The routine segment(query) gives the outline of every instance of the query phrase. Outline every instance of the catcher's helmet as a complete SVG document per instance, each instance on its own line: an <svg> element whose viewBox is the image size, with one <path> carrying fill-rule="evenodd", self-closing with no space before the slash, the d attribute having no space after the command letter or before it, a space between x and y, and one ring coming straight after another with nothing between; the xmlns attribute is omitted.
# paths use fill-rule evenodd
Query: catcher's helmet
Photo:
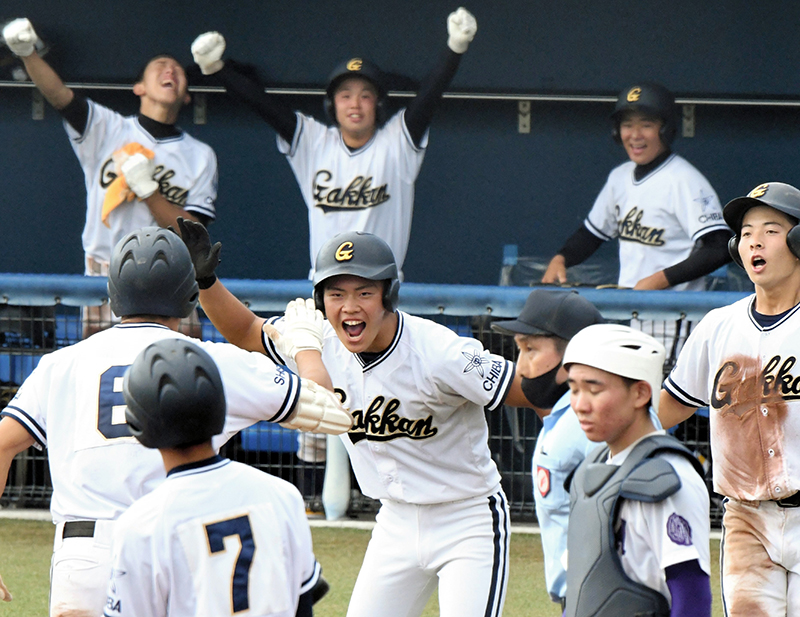
<svg viewBox="0 0 800 617"><path fill-rule="evenodd" d="M777 182L770 182L761 184L750 191L747 196L736 198L727 203L723 209L723 216L726 222L733 230L735 235L730 238L728 246L731 257L742 268L743 264L738 249L738 245L744 216L749 209L756 206L769 206L789 216L794 221L794 227L787 233L787 244L793 255L800 258L800 229L797 224L800 219L800 190L788 184Z"/></svg>
<svg viewBox="0 0 800 617"><path fill-rule="evenodd" d="M225 421L226 405L223 386L218 368L208 353L198 346L184 339L170 338L152 343L139 354L125 374L123 381L123 394L127 406L125 415L131 433L147 448L169 448L184 447L205 442L223 431Z"/></svg>
<svg viewBox="0 0 800 617"><path fill-rule="evenodd" d="M112 311L118 316L151 315L169 317L187 317L194 309L198 301L199 291L191 258L187 248L178 235L170 230L157 227L146 227L127 234L116 246L111 257L107 286Z"/></svg>
<svg viewBox="0 0 800 617"><path fill-rule="evenodd" d="M673 94L663 86L653 83L645 82L628 87L619 94L612 117L613 125L612 133L616 142L621 143L620 126L624 114L629 111L639 111L660 118L662 122L660 133L662 142L668 146L674 138L677 132L677 126L675 114L675 99Z"/></svg>
<svg viewBox="0 0 800 617"><path fill-rule="evenodd" d="M572 363L582 364L630 379L646 381L651 387L651 404L657 413L666 353L664 346L651 336L627 326L612 324L598 324L586 327L572 338L565 351L563 364L567 369Z"/></svg>
<svg viewBox="0 0 800 617"><path fill-rule="evenodd" d="M384 240L368 232L351 231L338 234L325 243L318 252L313 279L315 305L324 315L324 282L332 277L345 274L352 275L375 281L385 281L383 304L387 311L393 312L397 304L400 284L396 262L391 249Z"/></svg>
<svg viewBox="0 0 800 617"><path fill-rule="evenodd" d="M337 124L334 102L334 96L336 89L342 81L350 77L359 77L365 79L373 85L377 92L376 113L376 123L379 127L385 120L385 105L386 93L383 74L380 68L370 61L358 57L346 60L337 65L329 76L324 103L325 112L330 121Z"/></svg>

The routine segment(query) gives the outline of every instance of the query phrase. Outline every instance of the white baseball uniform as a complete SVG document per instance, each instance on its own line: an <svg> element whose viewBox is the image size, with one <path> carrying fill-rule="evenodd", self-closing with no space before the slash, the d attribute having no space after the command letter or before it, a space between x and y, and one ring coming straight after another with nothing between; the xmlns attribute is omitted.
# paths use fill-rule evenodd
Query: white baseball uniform
<svg viewBox="0 0 800 617"><path fill-rule="evenodd" d="M406 255L410 234L413 211L415 182L423 160L428 137L426 131L419 147L414 144L404 121L404 110L400 110L380 127L369 142L357 150L351 150L345 144L338 126L328 126L309 116L297 112L297 126L291 145L278 134L278 148L286 156L298 183L308 210L310 238L309 246L311 264L315 262L318 251L325 242L338 233L351 230L366 231L377 235L390 245L400 271Z"/></svg>
<svg viewBox="0 0 800 617"><path fill-rule="evenodd" d="M142 127L137 116L124 116L88 99L89 111L85 132L80 135L65 119L64 124L72 146L84 172L87 195L87 213L82 238L85 255L101 263L109 263L112 249L122 237L136 229L157 224L146 204L135 199L118 206L108 216L108 228L101 220L103 201L108 187L116 177L112 154L129 143L136 142L154 152L156 169L154 178L159 184L159 191L168 201L189 211L214 219L217 193L217 162L215 153L209 146L181 131L177 137L157 139Z"/></svg>
<svg viewBox="0 0 800 617"><path fill-rule="evenodd" d="M174 468L160 486L134 503L119 519L114 532L112 570L104 616L109 617L186 617L241 614L275 617L295 617L300 596L314 588L322 571L312 552L312 541L303 499L296 488L285 481L247 466L218 457Z"/></svg>
<svg viewBox="0 0 800 617"><path fill-rule="evenodd" d="M618 285L632 288L640 280L686 259L698 238L712 231L729 229L724 222L718 197L706 178L693 166L677 154L672 154L663 163L640 180L636 180L634 174L636 163L628 161L613 169L583 224L590 232L605 241L618 237L620 269ZM701 290L705 288L704 278L673 286L673 290Z"/></svg>
<svg viewBox="0 0 800 617"><path fill-rule="evenodd" d="M219 447L236 432L261 420L283 421L291 414L299 397L300 379L284 367L278 367L262 355L245 352L230 344L205 342L190 339L161 325L133 323L118 325L73 345L45 355L0 416L7 416L21 423L36 441L37 448L46 447L53 487L51 511L56 530L51 576L51 612L72 609L99 615L105 602L110 557L109 548L114 521L138 498L154 489L166 477L159 451L144 448L127 430L122 385L123 375L140 351L153 342L167 338L186 338L204 348L218 364L229 409L224 434L215 438L215 446ZM65 527L72 530L71 521L96 521L92 535L64 539Z"/></svg>
<svg viewBox="0 0 800 617"><path fill-rule="evenodd" d="M781 508L777 502L800 491L800 450L796 449L800 435L800 389L796 365L797 343L800 338L800 304L778 317L759 321L754 313L755 294L727 306L709 312L691 333L664 387L678 402L691 407L709 406L714 490L728 498L723 519L725 534L722 547L723 593L729 615L796 614L800 609L800 553L794 549L800 536L800 511L797 507Z"/></svg>
<svg viewBox="0 0 800 617"><path fill-rule="evenodd" d="M362 492L383 504L350 603L348 617L410 617L420 614L438 582L440 614L444 616L501 615L506 588L509 527L507 502L500 485L500 475L490 453L484 410L493 411L501 406L513 381L515 364L484 349L476 339L461 337L442 325L398 311L398 329L390 346L379 357L368 359L348 351L326 321L322 356L338 395L355 420L350 432L341 436ZM264 339L266 352L278 362L283 362L271 341ZM281 320L272 320L280 331Z"/></svg>

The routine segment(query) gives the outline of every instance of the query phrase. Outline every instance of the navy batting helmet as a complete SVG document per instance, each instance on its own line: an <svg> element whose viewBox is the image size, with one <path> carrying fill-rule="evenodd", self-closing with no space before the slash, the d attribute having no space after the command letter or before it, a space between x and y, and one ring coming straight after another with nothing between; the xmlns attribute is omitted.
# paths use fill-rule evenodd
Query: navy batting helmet
<svg viewBox="0 0 800 617"><path fill-rule="evenodd" d="M187 317L194 309L198 301L199 291L191 258L187 248L179 236L170 230L157 227L146 227L127 234L116 246L111 257L108 279L108 292L112 311L119 317L139 315L151 315L169 317Z"/></svg>
<svg viewBox="0 0 800 617"><path fill-rule="evenodd" d="M125 374L123 381L123 394L127 406L125 416L131 433L147 448L173 448L190 446L205 442L223 431L225 421L226 405L223 386L218 368L208 353L198 346L184 339L170 338L152 343L139 354Z"/></svg>
<svg viewBox="0 0 800 617"><path fill-rule="evenodd" d="M787 244L793 255L800 258L800 228L797 223L800 219L800 190L788 184L777 182L769 182L760 185L751 190L747 196L736 198L727 203L723 209L723 216L726 222L733 230L735 235L730 238L728 246L731 257L740 266L744 268L738 249L743 219L748 210L756 206L768 206L777 210L790 217L795 226L787 233Z"/></svg>
<svg viewBox="0 0 800 617"><path fill-rule="evenodd" d="M324 315L324 281L339 275L352 275L375 281L385 281L383 303L386 310L392 312L397 304L400 284L396 262L391 249L384 240L368 232L351 231L338 234L323 245L317 255L313 280L315 305Z"/></svg>
<svg viewBox="0 0 800 617"><path fill-rule="evenodd" d="M324 102L325 114L335 125L337 122L334 103L333 99L337 88L344 80L350 77L359 77L365 79L373 85L377 92L376 115L376 124L381 125L385 120L385 105L386 93L383 74L380 68L370 61L358 57L346 60L337 65L329 76Z"/></svg>
<svg viewBox="0 0 800 617"><path fill-rule="evenodd" d="M621 143L620 132L620 124L625 113L631 111L637 111L662 119L660 134L662 142L666 145L670 145L677 132L677 126L675 114L675 99L673 94L664 86L654 83L644 82L628 87L619 94L612 117L613 125L612 133L616 142Z"/></svg>

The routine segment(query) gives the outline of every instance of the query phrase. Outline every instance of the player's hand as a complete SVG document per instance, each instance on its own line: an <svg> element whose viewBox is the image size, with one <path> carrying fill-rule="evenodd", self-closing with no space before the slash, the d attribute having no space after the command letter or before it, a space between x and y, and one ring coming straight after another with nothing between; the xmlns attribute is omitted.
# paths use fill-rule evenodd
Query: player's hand
<svg viewBox="0 0 800 617"><path fill-rule="evenodd" d="M224 63L221 58L225 50L226 44L224 37L218 32L212 31L203 34L197 37L191 46L191 50L194 60L198 65L204 75L210 75L215 73L223 67Z"/></svg>
<svg viewBox="0 0 800 617"><path fill-rule="evenodd" d="M551 260L542 278L541 282L544 284L562 284L567 282L567 276L564 256L557 254Z"/></svg>
<svg viewBox="0 0 800 617"><path fill-rule="evenodd" d="M447 43L450 49L456 53L461 54L467 51L468 46L473 39L477 31L477 22L474 16L464 8L461 7L449 15L447 22L448 35L448 39Z"/></svg>
<svg viewBox="0 0 800 617"><path fill-rule="evenodd" d="M30 22L27 18L20 18L10 22L3 28L3 37L6 44L13 53L20 57L26 57L31 55L35 50L35 45L38 38Z"/></svg>
<svg viewBox="0 0 800 617"><path fill-rule="evenodd" d="M217 242L212 246L210 240L210 236L205 226L198 222L178 217L177 220L181 237L188 249L195 268L196 279L200 289L207 289L216 282L215 270L220 261L221 242Z"/></svg>
<svg viewBox="0 0 800 617"><path fill-rule="evenodd" d="M7 602L11 602L13 598L7 587L5 585L1 576L0 578L0 600Z"/></svg>
<svg viewBox="0 0 800 617"><path fill-rule="evenodd" d="M324 320L322 313L316 309L314 300L299 298L288 303L284 317L285 328L282 334L271 324L266 323L262 326L263 330L274 343L283 357L294 361L297 353L301 351L311 350L322 351L323 324Z"/></svg>
<svg viewBox="0 0 800 617"><path fill-rule="evenodd" d="M141 200L147 199L155 193L159 188L159 184L153 178L155 167L153 160L140 153L137 153L130 156L120 165L120 169L129 187L136 195Z"/></svg>

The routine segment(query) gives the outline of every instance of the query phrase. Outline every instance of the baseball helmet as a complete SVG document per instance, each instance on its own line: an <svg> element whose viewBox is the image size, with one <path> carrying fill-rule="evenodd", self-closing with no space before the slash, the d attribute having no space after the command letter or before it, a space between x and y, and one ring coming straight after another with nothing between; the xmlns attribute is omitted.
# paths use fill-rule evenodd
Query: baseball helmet
<svg viewBox="0 0 800 617"><path fill-rule="evenodd" d="M334 101L334 95L337 87L346 79L350 77L358 77L368 80L375 88L377 93L376 112L376 124L380 126L385 120L385 109L386 93L383 74L380 68L375 64L362 58L357 57L343 61L336 66L329 76L324 99L324 106L325 112L330 121L337 125Z"/></svg>
<svg viewBox="0 0 800 617"><path fill-rule="evenodd" d="M139 354L125 374L123 381L123 395L127 406L125 416L131 433L147 448L170 448L190 446L205 442L224 430L226 407L223 385L218 368L208 353L198 346L184 339L170 338L152 343Z"/></svg>
<svg viewBox="0 0 800 617"><path fill-rule="evenodd" d="M338 234L329 240L320 248L316 260L313 279L315 307L324 313L324 283L327 279L340 275L352 275L375 281L385 281L383 297L383 304L387 311L393 312L397 304L400 284L396 262L391 249L387 243L379 237L367 232L351 231Z"/></svg>
<svg viewBox="0 0 800 617"><path fill-rule="evenodd" d="M666 145L670 145L677 133L677 124L675 114L675 97L666 87L655 83L644 82L628 87L619 94L612 117L613 125L612 134L616 142L621 144L620 125L625 112L638 111L660 118L662 122L660 133L662 142Z"/></svg>
<svg viewBox="0 0 800 617"><path fill-rule="evenodd" d="M727 203L723 209L723 216L726 222L733 230L735 235L731 237L728 244L729 252L732 258L740 267L744 267L738 250L743 218L749 209L756 206L769 206L785 214L794 220L794 225L787 235L787 244L793 255L800 258L800 228L797 223L800 219L800 190L788 184L777 182L767 182L759 185L750 191L747 196L736 198Z"/></svg>
<svg viewBox="0 0 800 617"><path fill-rule="evenodd" d="M111 257L107 286L111 309L119 317L139 315L151 315L169 317L187 317L195 308L200 294L192 261L188 249L178 235L170 230L157 227L145 227L128 234L117 244Z"/></svg>
<svg viewBox="0 0 800 617"><path fill-rule="evenodd" d="M582 364L630 379L645 381L650 384L652 396L651 403L657 413L663 375L666 352L664 346L651 336L627 326L612 324L598 324L589 326L575 335L567 346L562 364L568 368L572 363Z"/></svg>

